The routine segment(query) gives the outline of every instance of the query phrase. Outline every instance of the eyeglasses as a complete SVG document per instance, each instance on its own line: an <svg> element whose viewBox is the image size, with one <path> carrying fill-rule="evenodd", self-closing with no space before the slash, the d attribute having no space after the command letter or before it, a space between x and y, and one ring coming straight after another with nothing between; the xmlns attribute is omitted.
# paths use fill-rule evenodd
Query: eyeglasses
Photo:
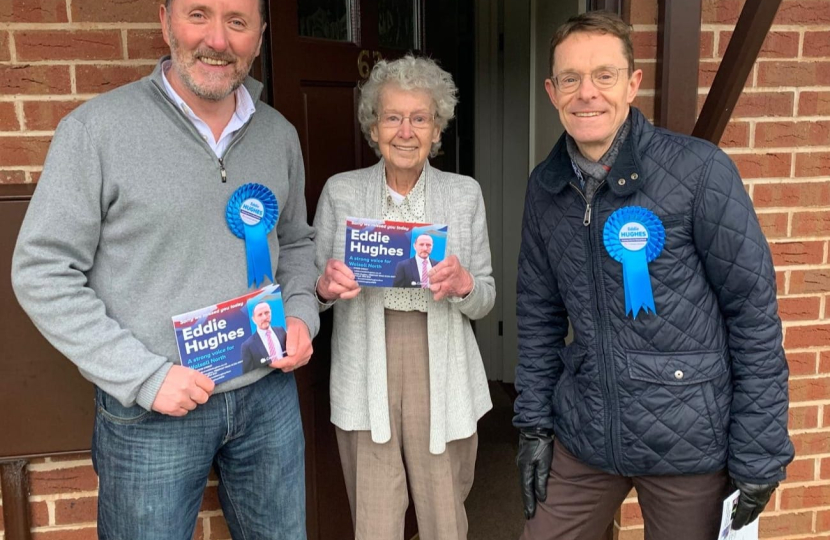
<svg viewBox="0 0 830 540"><path fill-rule="evenodd" d="M419 129L428 128L434 121L435 115L431 113L416 113L409 116L405 116L395 113L385 113L378 116L378 121L380 126L386 128L396 128L401 126L404 119L408 119L412 128Z"/></svg>
<svg viewBox="0 0 830 540"><path fill-rule="evenodd" d="M592 82L597 88L606 89L613 87L617 83L620 71L630 69L627 67L618 68L616 67L604 66L596 69L590 73ZM563 72L550 78L561 93L574 93L580 86L584 75L574 72Z"/></svg>

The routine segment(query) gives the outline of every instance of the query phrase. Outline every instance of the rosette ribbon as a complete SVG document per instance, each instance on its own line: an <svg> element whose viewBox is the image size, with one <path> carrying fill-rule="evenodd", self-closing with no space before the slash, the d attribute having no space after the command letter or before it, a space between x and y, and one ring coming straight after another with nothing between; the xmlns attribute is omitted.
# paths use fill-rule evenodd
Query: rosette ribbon
<svg viewBox="0 0 830 540"><path fill-rule="evenodd" d="M274 282L270 253L268 245L267 236L274 227L279 215L278 202L271 190L261 184L249 183L240 187L233 193L228 202L226 212L226 219L229 227L235 236L245 241L246 250L248 286L264 283L266 277Z"/></svg>
<svg viewBox="0 0 830 540"><path fill-rule="evenodd" d="M603 239L606 249L611 257L622 264L626 315L632 314L635 319L641 310L656 313L648 268L648 264L659 256L665 244L665 229L659 218L651 211L641 207L631 206L618 209L606 221L603 231Z"/></svg>

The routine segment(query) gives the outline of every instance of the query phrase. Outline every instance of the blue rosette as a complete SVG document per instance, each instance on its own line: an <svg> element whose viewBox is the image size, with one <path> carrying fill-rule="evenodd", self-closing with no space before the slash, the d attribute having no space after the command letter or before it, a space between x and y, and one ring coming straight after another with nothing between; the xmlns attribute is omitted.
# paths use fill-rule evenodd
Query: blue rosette
<svg viewBox="0 0 830 540"><path fill-rule="evenodd" d="M267 277L270 281L274 282L270 253L267 240L267 236L273 229L278 219L279 212L277 199L270 189L260 184L249 183L241 186L233 193L228 202L226 210L226 219L229 227L233 234L239 238L244 240L246 248L248 286L254 285L258 287Z"/></svg>
<svg viewBox="0 0 830 540"><path fill-rule="evenodd" d="M626 315L632 314L635 319L641 310L656 313L648 268L648 264L659 256L665 244L665 229L659 218L649 210L635 205L618 209L607 219L603 231L603 242L610 256L622 264Z"/></svg>

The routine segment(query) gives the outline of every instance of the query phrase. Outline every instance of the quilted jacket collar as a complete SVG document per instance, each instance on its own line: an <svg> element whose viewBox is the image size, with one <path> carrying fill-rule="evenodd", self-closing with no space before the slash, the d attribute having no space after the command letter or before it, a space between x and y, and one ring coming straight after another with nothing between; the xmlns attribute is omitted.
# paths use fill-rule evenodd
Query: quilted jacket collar
<svg viewBox="0 0 830 540"><path fill-rule="evenodd" d="M611 191L618 197L625 197L639 190L646 180L641 173L642 169L640 158L645 146L652 136L655 129L645 118L637 108L632 107L630 112L632 121L631 132L623 144L619 154L606 180ZM575 182L576 178L566 146L564 133L546 159L536 169L541 184L553 193L558 193L570 183Z"/></svg>

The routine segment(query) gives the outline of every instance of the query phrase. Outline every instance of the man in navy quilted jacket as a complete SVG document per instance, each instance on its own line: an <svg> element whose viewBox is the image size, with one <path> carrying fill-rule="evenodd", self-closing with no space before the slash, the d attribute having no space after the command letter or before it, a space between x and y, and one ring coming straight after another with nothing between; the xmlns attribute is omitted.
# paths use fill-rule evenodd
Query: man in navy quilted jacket
<svg viewBox="0 0 830 540"><path fill-rule="evenodd" d="M763 509L794 456L787 430L788 372L777 309L775 276L769 249L734 163L718 148L707 142L653 127L632 104L643 76L634 66L629 26L612 14L590 12L571 19L551 39L551 75L544 84L567 132L530 176L524 212L518 283L519 360L514 422L521 432L518 458L526 523L523 540L597 540L632 487L636 488L648 540L713 540L717 538L723 498L733 489L741 491L733 526L736 530L753 521ZM564 343L571 322L574 340Z"/></svg>

